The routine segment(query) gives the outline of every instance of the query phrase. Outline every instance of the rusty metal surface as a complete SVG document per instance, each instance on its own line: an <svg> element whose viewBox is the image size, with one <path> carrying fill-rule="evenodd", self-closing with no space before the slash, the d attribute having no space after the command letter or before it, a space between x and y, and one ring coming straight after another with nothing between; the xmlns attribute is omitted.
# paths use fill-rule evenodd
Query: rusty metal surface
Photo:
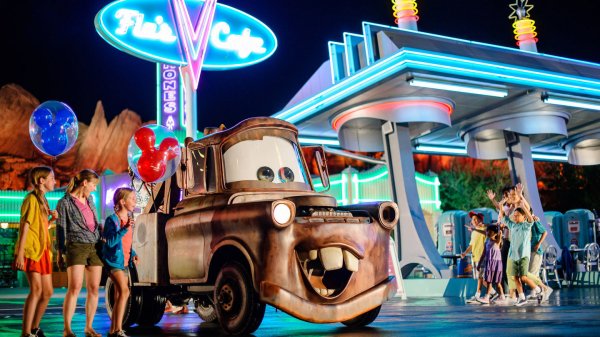
<svg viewBox="0 0 600 337"><path fill-rule="evenodd" d="M380 203L347 207L340 211L334 198L316 193L312 190L310 182L303 183L297 182L273 183L265 181L240 180L225 185L222 158L227 147L243 141L261 139L266 135L285 138L297 146L297 130L292 124L271 118L250 118L229 129L214 133L187 146L192 150L208 146L214 148L216 190L200 193L188 193L175 209L175 216L168 220L165 229L168 246L169 283L179 285L212 285L222 264L235 261L243 263L251 276L254 288L262 300L295 316L311 321L349 320L381 304L387 299L387 287L380 284L388 282L389 233L397 221L397 208L393 203L383 204L395 212L382 226L382 208ZM290 208L292 219L291 225L274 223L274 204L282 199ZM300 152L302 170L306 171L306 164ZM323 310L306 310L322 306ZM203 165L202 172L210 171ZM337 305L338 312L331 315Z"/></svg>

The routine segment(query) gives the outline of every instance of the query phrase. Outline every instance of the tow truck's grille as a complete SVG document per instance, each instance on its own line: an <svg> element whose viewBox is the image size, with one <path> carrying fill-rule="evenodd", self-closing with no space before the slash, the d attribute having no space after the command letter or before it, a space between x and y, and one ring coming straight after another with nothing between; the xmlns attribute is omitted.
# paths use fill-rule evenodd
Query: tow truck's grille
<svg viewBox="0 0 600 337"><path fill-rule="evenodd" d="M343 211L315 211L311 213L312 218L313 217L353 217L353 216L351 212Z"/></svg>

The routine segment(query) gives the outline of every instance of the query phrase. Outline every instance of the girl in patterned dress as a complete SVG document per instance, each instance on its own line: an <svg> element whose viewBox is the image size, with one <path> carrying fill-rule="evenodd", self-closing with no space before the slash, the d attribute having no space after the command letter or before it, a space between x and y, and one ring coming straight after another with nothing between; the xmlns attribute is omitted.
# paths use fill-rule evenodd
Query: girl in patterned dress
<svg viewBox="0 0 600 337"><path fill-rule="evenodd" d="M487 227L486 233L487 235L487 239L485 243L484 251L480 260L480 264L484 266L483 278L487 291L486 295L482 298L478 299L478 301L485 304L490 303L490 294L494 285L495 285L498 293L500 294L499 301L505 301L502 284L503 265L501 255L502 234L498 225L493 224Z"/></svg>

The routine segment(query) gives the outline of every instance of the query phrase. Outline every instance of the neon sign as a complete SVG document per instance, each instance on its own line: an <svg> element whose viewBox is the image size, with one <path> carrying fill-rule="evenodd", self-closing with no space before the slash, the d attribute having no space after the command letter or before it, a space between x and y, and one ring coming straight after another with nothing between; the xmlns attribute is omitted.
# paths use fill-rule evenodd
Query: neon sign
<svg viewBox="0 0 600 337"><path fill-rule="evenodd" d="M164 126L170 130L177 130L184 129L184 123L178 119L180 118L183 102L183 95L180 74L178 67L173 65L159 63L157 66L157 82L158 86L157 91L158 105L158 115L159 119L158 124Z"/></svg>
<svg viewBox="0 0 600 337"><path fill-rule="evenodd" d="M189 65L189 59L186 55L189 50L198 53L189 42L194 34L184 22L177 22L182 18L180 6L184 5L183 12L188 15L185 21L195 22L194 18L198 18L205 3L203 0L169 1L141 0L123 0L110 3L97 14L95 21L97 31L107 42L121 50L150 61L181 66ZM273 32L263 23L250 15L231 7L221 4L216 4L210 32L202 67L209 70L222 70L242 67L261 62L273 54L277 46L277 41ZM183 38L181 33L187 29L187 33Z"/></svg>

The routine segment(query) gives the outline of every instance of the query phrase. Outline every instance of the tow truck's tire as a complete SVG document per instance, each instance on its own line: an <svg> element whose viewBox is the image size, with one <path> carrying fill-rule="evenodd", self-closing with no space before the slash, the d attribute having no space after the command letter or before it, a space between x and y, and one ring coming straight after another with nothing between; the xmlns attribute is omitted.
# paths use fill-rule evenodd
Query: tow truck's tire
<svg viewBox="0 0 600 337"><path fill-rule="evenodd" d="M158 294L157 289L147 288L143 288L141 292L142 292L142 300L140 314L138 319L137 324L144 327L153 326L160 322L164 314L166 303L167 300L165 296Z"/></svg>
<svg viewBox="0 0 600 337"><path fill-rule="evenodd" d="M142 302L142 293L140 288L132 286L133 282L132 277L137 279L137 274L135 268L130 268L129 271L128 284L129 282L130 295L127 301L123 318L123 327L129 327L136 323L140 315L140 311ZM105 304L108 315L112 318L112 315L114 304L115 284L110 277L106 280L105 291Z"/></svg>
<svg viewBox="0 0 600 337"><path fill-rule="evenodd" d="M258 296L253 287L251 278L246 269L238 263L231 262L224 265L217 276L214 294L214 301L218 320L223 330L229 334L236 335L242 335L249 334L255 331L260 325L264 316L265 308L265 304L260 302Z"/></svg>
<svg viewBox="0 0 600 337"><path fill-rule="evenodd" d="M213 322L217 319L217 315L215 306L213 302L208 298L203 298L194 301L195 311L198 315L204 322L209 323Z"/></svg>
<svg viewBox="0 0 600 337"><path fill-rule="evenodd" d="M381 305L377 307L352 319L345 321L341 322L345 325L349 327L354 328L363 327L370 324L371 323L376 319L380 311L381 307Z"/></svg>

